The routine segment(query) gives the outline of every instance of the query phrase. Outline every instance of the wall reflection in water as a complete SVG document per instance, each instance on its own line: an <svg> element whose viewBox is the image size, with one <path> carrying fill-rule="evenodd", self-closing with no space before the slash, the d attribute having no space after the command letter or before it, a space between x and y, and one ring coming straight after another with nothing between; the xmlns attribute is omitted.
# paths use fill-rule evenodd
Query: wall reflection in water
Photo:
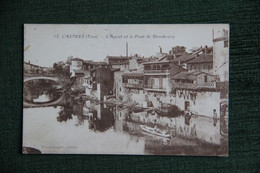
<svg viewBox="0 0 260 173"><path fill-rule="evenodd" d="M225 154L228 146L227 137L221 135L220 123L219 119L215 127L212 119L208 117L203 117L199 116L195 117L188 117L182 116L171 118L158 115L156 112L148 110L144 110L136 112L131 111L126 108L118 106L110 106L103 104L96 104L89 101L85 101L87 102L68 104L65 106L61 107L57 120L59 122L73 121L74 126L80 126L87 124L89 129L95 132L100 133L107 131L108 129L112 129L114 134L122 135L122 132L131 136L131 139L138 143L139 140L145 141L144 148L144 153L149 154L163 154L186 155L218 155ZM140 125L145 125L151 127L156 126L158 129L165 130L171 135L171 138L165 138L143 131L140 127ZM87 121L89 123L83 123Z"/></svg>

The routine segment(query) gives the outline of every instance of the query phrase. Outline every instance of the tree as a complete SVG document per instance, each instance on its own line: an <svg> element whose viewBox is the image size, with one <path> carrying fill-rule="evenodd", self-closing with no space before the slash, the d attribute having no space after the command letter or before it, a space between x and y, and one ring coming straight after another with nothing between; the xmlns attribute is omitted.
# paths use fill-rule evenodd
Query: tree
<svg viewBox="0 0 260 173"><path fill-rule="evenodd" d="M65 76L69 76L70 75L69 72L69 66L64 63L63 61L59 61L59 62L53 64L53 68L56 74Z"/></svg>
<svg viewBox="0 0 260 173"><path fill-rule="evenodd" d="M186 47L182 46L177 46L173 48L173 53L175 54L182 53L186 52Z"/></svg>

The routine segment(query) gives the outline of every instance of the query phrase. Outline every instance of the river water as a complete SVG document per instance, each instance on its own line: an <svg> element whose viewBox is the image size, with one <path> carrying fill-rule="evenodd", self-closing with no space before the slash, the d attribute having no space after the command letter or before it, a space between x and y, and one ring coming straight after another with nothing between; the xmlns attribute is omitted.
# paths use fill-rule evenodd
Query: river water
<svg viewBox="0 0 260 173"><path fill-rule="evenodd" d="M219 119L215 126L212 118L199 116L192 116L189 120L182 115L177 117L169 117L161 116L156 113L147 111L138 111L134 112L125 107L100 104L88 101L76 101L66 97L66 102L59 106L39 107L41 103L49 102L56 99L61 95L59 91L57 95L55 92L45 92L47 84L37 91L28 83L28 89L24 93L24 97L28 102L39 104L35 107L24 108L23 119L23 147L31 147L39 150L44 154L49 154L61 153L68 154L146 154L151 155L155 154L168 155L202 155L213 156L226 155L228 148L227 136L221 135L221 123ZM140 125L145 125L149 127L156 127L160 130L166 130L171 136L171 138L165 138L148 133L142 130Z"/></svg>
<svg viewBox="0 0 260 173"><path fill-rule="evenodd" d="M219 126L214 126L212 119L205 117L192 117L189 125L185 124L185 118L182 116L174 118L161 117L157 115L148 114L144 112L136 113L129 113L128 108L121 108L117 106L110 106L91 103L83 104L76 104L69 107L67 106L48 107L24 108L23 123L23 146L39 149L43 153L57 153L98 154L163 154L186 155L224 155L227 150L227 139L220 134ZM170 139L156 136L143 131L139 126L143 124L152 127L156 126L161 129L168 129L172 136Z"/></svg>

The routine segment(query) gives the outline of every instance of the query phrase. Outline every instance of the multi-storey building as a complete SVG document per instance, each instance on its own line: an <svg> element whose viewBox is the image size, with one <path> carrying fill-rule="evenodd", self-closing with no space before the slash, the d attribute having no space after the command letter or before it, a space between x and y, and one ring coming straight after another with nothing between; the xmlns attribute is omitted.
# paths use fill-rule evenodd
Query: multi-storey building
<svg viewBox="0 0 260 173"><path fill-rule="evenodd" d="M214 34L214 37L218 36L216 37L218 38L213 38L213 62L214 66L213 67L213 71L214 75L218 75L221 82L223 82L228 81L229 75L228 71L229 69L229 47L229 39L228 30L222 30L224 31L220 32L220 35Z"/></svg>
<svg viewBox="0 0 260 173"><path fill-rule="evenodd" d="M78 58L73 58L72 60L71 58L70 65L70 70L71 76L75 76L78 73L83 73L81 72L86 71L94 69L98 67L105 66L107 66L107 63L103 62L95 62L91 60L85 60Z"/></svg>
<svg viewBox="0 0 260 173"><path fill-rule="evenodd" d="M198 70L211 74L213 74L213 55L211 54L200 54L202 55L197 55L199 56L187 62L187 67L188 71L198 71Z"/></svg>
<svg viewBox="0 0 260 173"><path fill-rule="evenodd" d="M107 56L104 61L108 64L111 65L112 68L117 68L121 70L121 71L125 71L129 70L129 57L127 56Z"/></svg>
<svg viewBox="0 0 260 173"><path fill-rule="evenodd" d="M180 72L181 71L186 70L181 67L172 63L170 62L172 61L156 61L154 62L148 62L143 64L144 66L144 89L145 91L160 92L168 93L171 91L170 76Z"/></svg>
<svg viewBox="0 0 260 173"><path fill-rule="evenodd" d="M143 63L144 67L143 76L144 74L144 83L143 81L144 89L145 100L147 103L151 101L154 107L159 107L164 103L171 103L173 99L171 93L172 88L171 81L171 76L185 70L181 67L177 65L172 63L168 60L163 59L160 61L158 61Z"/></svg>
<svg viewBox="0 0 260 173"><path fill-rule="evenodd" d="M191 72L185 71L186 72L181 72L173 76L172 77L172 92L175 96L175 105L179 107L180 109L193 112L197 112L198 114L207 116L212 117L214 108L217 111L218 117L220 112L220 90L216 86L218 76L209 74L201 71L195 71Z"/></svg>
<svg viewBox="0 0 260 173"><path fill-rule="evenodd" d="M71 61L70 70L72 78L74 76L78 77L77 78L77 83L80 85L85 87L85 92L86 94L94 97L100 100L103 100L105 95L111 95L113 92L113 70L112 70L110 65L109 65L105 62L100 62L86 61L79 58L73 58Z"/></svg>

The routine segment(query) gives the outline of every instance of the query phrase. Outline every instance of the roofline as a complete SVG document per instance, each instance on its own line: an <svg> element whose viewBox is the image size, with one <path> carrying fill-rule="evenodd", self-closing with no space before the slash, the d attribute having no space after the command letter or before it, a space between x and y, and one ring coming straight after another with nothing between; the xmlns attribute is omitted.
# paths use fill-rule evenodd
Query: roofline
<svg viewBox="0 0 260 173"><path fill-rule="evenodd" d="M156 64L167 63L171 63L171 61L153 61L149 62L144 62L143 65L150 64Z"/></svg>
<svg viewBox="0 0 260 173"><path fill-rule="evenodd" d="M76 61L85 61L83 59L79 58L78 59L77 57L70 60L73 61L73 60Z"/></svg>

